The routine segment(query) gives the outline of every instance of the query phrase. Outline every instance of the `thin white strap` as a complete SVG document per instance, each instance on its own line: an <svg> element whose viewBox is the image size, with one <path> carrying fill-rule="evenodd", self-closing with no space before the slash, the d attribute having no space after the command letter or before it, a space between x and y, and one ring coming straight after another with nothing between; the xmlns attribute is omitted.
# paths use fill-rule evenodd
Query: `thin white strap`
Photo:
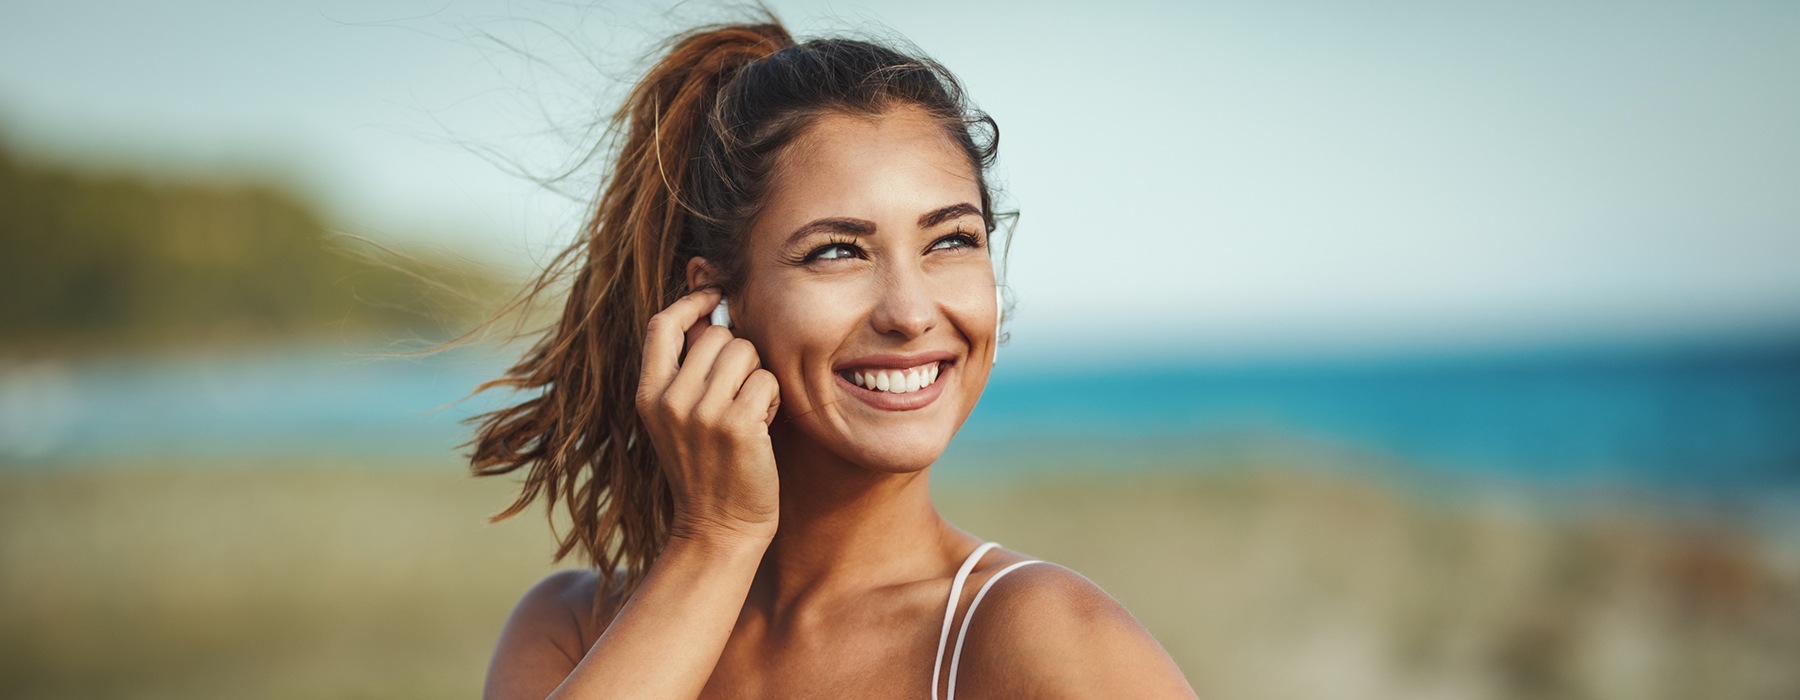
<svg viewBox="0 0 1800 700"><path fill-rule="evenodd" d="M938 686L940 678L940 672L955 610L965 583L968 576L982 556L991 549L999 546L997 542L986 542L975 549L963 562L953 580L945 614L932 675L931 696L932 700L938 700Z"/></svg>
<svg viewBox="0 0 1800 700"><path fill-rule="evenodd" d="M1030 564L1044 563L1040 560L1028 560L1015 563L1000 570L987 580L978 591L964 617L953 652L946 700L954 700L955 686L961 651L975 610L989 589L1005 575L1017 569Z"/></svg>

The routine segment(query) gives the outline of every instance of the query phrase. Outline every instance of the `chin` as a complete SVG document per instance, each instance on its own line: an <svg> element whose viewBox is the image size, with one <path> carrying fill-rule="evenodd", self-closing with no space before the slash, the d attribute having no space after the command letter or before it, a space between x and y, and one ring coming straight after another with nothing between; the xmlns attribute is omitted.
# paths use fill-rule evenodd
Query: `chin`
<svg viewBox="0 0 1800 700"><path fill-rule="evenodd" d="M903 474L920 472L933 465L947 447L955 431L891 430L854 439L841 435L822 443L844 460L870 471L893 474Z"/></svg>
<svg viewBox="0 0 1800 700"><path fill-rule="evenodd" d="M931 466L938 460L947 445L947 440L933 445L908 446L904 445L889 445L871 449L859 450L857 454L848 457L852 462L872 471L895 474L915 473L922 471Z"/></svg>

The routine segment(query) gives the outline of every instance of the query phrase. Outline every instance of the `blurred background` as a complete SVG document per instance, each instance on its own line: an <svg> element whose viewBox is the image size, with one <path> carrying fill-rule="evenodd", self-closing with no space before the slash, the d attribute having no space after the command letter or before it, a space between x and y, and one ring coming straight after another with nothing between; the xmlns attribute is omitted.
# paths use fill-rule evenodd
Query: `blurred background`
<svg viewBox="0 0 1800 700"><path fill-rule="evenodd" d="M932 475L941 506L964 529L1083 572L1124 602L1166 645L1203 698L1800 698L1800 132L1800 5L1772 2L1427 4L772 2L795 33L903 37L951 68L1002 127L1000 180L1020 218L1007 269L1011 338L982 404ZM536 514L488 526L516 486L464 475L461 420L507 397L464 397L520 349L485 341L435 355L405 355L472 328L575 231L596 183L595 128L659 39L681 28L735 16L721 4L301 0L264 3L11 0L0 8L0 686L10 698L418 698L476 695L495 634L518 594L554 566L549 526Z"/></svg>

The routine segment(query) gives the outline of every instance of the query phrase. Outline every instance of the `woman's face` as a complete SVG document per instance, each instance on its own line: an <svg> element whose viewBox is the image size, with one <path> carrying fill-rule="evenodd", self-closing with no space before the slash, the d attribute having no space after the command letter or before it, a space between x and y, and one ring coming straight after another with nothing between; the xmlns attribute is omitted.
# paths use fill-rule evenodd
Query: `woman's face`
<svg viewBox="0 0 1800 700"><path fill-rule="evenodd" d="M988 379L996 336L995 283L974 169L939 123L916 108L898 108L877 116L826 115L781 154L769 201L750 231L744 288L732 299L735 330L758 348L763 364L780 382L782 404L775 435L802 437L860 466L884 472L916 471L933 464L973 408Z"/></svg>

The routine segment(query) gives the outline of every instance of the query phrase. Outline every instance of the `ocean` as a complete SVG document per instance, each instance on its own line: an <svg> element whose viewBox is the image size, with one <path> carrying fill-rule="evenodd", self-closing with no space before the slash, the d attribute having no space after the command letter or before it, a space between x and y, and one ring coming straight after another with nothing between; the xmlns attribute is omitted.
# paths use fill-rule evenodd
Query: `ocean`
<svg viewBox="0 0 1800 700"><path fill-rule="evenodd" d="M1130 363L1095 369L1001 366L940 469L995 474L1040 468L1074 469L1201 468L1245 463L1497 478L1552 485L1598 483L1672 492L1719 493L1800 492L1800 341L1657 347L1644 346L1405 356L1370 359ZM213 354L120 360L0 365L0 469L80 468L183 464L245 469L273 462L334 462L363 465L441 463L469 434L462 420L505 400L497 393L462 401L474 385L497 374L505 359L471 350L410 359L379 358L317 348L243 354Z"/></svg>

